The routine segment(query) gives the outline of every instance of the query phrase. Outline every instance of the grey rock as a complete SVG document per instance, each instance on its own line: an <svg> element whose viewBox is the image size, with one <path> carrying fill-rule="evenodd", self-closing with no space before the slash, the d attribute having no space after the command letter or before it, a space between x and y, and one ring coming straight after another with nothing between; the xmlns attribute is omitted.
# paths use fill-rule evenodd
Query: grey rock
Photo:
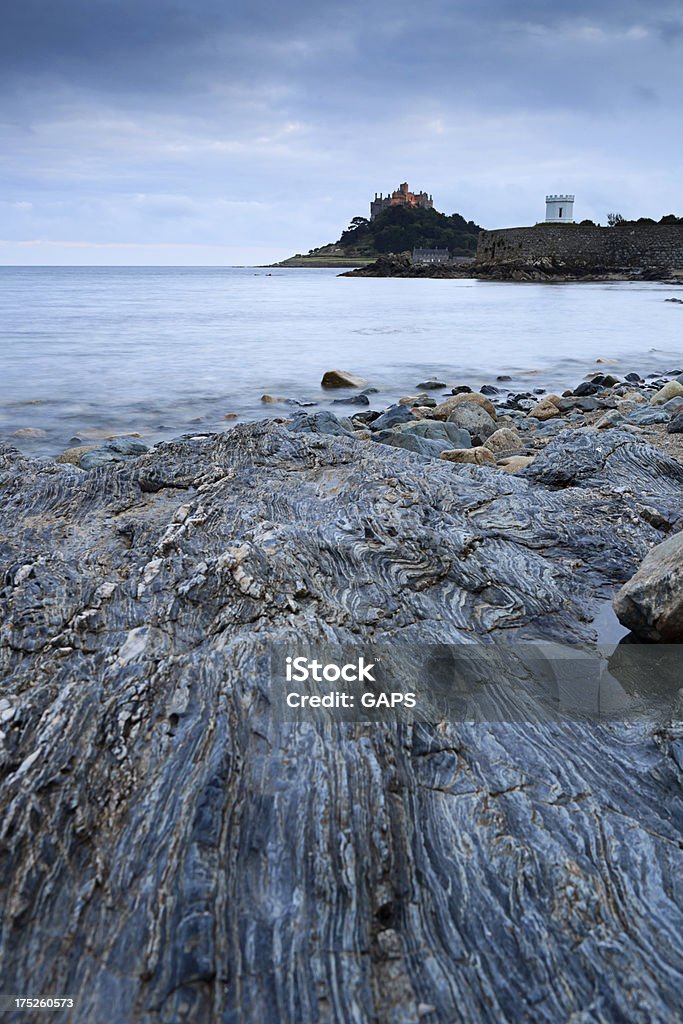
<svg viewBox="0 0 683 1024"><path fill-rule="evenodd" d="M345 424L327 409L313 413L298 412L289 420L288 429L298 433L309 433L324 434L334 436L342 436L351 434L353 428L349 421Z"/></svg>
<svg viewBox="0 0 683 1024"><path fill-rule="evenodd" d="M78 463L81 469L89 471L108 464L117 463L136 458L148 451L148 446L138 439L124 436L124 437L113 438L96 447L82 455Z"/></svg>
<svg viewBox="0 0 683 1024"><path fill-rule="evenodd" d="M397 404L388 408L375 420L371 424L371 430L380 430L389 429L402 423L414 421L414 418L408 406Z"/></svg>
<svg viewBox="0 0 683 1024"><path fill-rule="evenodd" d="M333 400L333 404L337 404L369 406L370 401L366 394L362 393L361 394L353 395Z"/></svg>
<svg viewBox="0 0 683 1024"><path fill-rule="evenodd" d="M452 423L468 431L474 444L481 445L497 428L497 424L485 409L473 402L468 401L454 407L448 418L448 422Z"/></svg>
<svg viewBox="0 0 683 1024"><path fill-rule="evenodd" d="M626 422L644 426L662 423L667 423L671 417L671 413L667 411L662 407L654 408L647 406L639 406L627 414L624 418Z"/></svg>
<svg viewBox="0 0 683 1024"><path fill-rule="evenodd" d="M678 434L683 433L683 410L682 412L675 414L667 425L667 433Z"/></svg>
<svg viewBox="0 0 683 1024"><path fill-rule="evenodd" d="M635 575L623 586L614 599L613 605L620 622L645 640L672 643L683 641L683 532L679 532L653 548L647 555Z"/></svg>
<svg viewBox="0 0 683 1024"><path fill-rule="evenodd" d="M624 433L586 431L579 441L560 434L522 475L428 459L393 448L292 429L270 422L171 443L94 475L0 447L0 674L3 696L17 712L0 745L0 958L4 993L75 993L80 1001L72 1020L134 1024L318 1024L342 1021L424 1024L583 1021L667 1024L679 1016L681 983L679 878L681 796L676 762L678 735L645 713L634 721L531 723L519 705L511 722L431 720L413 725L281 722L272 711L281 680L272 673L269 645L384 643L400 652L409 644L493 648L540 637L583 646L596 638L592 620L661 534L636 514L642 492L654 510L680 504L682 467ZM556 486L529 475L540 460L574 466L571 486Z"/></svg>
<svg viewBox="0 0 683 1024"><path fill-rule="evenodd" d="M471 438L469 432L453 423L433 420L420 420L412 423L400 424L396 429L402 432L409 432L430 440L435 440L448 442L448 448L469 448L471 444Z"/></svg>
<svg viewBox="0 0 683 1024"><path fill-rule="evenodd" d="M436 390L441 389L447 387L447 384L438 380L430 379L431 380L424 381L416 385L416 388L420 390Z"/></svg>
<svg viewBox="0 0 683 1024"><path fill-rule="evenodd" d="M430 458L439 458L441 452L449 449L453 446L447 441L429 440L411 431L384 430L373 433L372 439L383 444L403 449Z"/></svg>

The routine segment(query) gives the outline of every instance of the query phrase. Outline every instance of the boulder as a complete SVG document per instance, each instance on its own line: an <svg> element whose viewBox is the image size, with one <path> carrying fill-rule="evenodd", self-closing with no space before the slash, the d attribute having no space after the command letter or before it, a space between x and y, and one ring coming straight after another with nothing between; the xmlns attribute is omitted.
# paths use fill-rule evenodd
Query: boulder
<svg viewBox="0 0 683 1024"><path fill-rule="evenodd" d="M651 399L651 404L661 404L672 398L679 397L683 397L683 384L676 380L670 381L657 391Z"/></svg>
<svg viewBox="0 0 683 1024"><path fill-rule="evenodd" d="M316 433L337 436L352 436L352 430L341 422L330 410L324 410L313 413L297 412L288 423L288 429L295 432Z"/></svg>
<svg viewBox="0 0 683 1024"><path fill-rule="evenodd" d="M446 399L435 408L432 415L434 419L448 420L450 415L454 408L465 403L478 405L484 409L494 421L497 416L495 406L486 396L479 393L462 392Z"/></svg>
<svg viewBox="0 0 683 1024"><path fill-rule="evenodd" d="M488 448L481 446L476 447L467 449L450 449L441 452L440 458L446 461L464 464L475 464L479 465L488 464L495 465L495 457Z"/></svg>
<svg viewBox="0 0 683 1024"><path fill-rule="evenodd" d="M529 415L543 421L560 415L560 410L559 405L562 400L559 396L552 395L548 395L529 409Z"/></svg>
<svg viewBox="0 0 683 1024"><path fill-rule="evenodd" d="M535 456L514 455L509 457L498 460L498 466L506 472L511 473L517 473L524 469L535 461Z"/></svg>
<svg viewBox="0 0 683 1024"><path fill-rule="evenodd" d="M667 433L678 434L683 433L683 410L673 416L667 426Z"/></svg>
<svg viewBox="0 0 683 1024"><path fill-rule="evenodd" d="M378 430L389 429L399 424L413 421L413 416L409 408L404 405L394 405L385 410L378 418L373 421L371 425L373 430Z"/></svg>
<svg viewBox="0 0 683 1024"><path fill-rule="evenodd" d="M646 556L637 572L621 589L614 598L613 605L620 622L644 640L673 643L683 641L683 532L679 532L653 548Z"/></svg>
<svg viewBox="0 0 683 1024"><path fill-rule="evenodd" d="M420 390L436 390L444 388L448 385L444 384L446 383L436 380L431 379L420 383L416 385Z"/></svg>
<svg viewBox="0 0 683 1024"><path fill-rule="evenodd" d="M422 420L411 423L400 424L396 429L405 432L411 432L430 440L447 441L450 448L471 448L471 438L469 432L453 423L427 420Z"/></svg>
<svg viewBox="0 0 683 1024"><path fill-rule="evenodd" d="M434 458L439 458L442 452L450 448L450 442L444 441L430 440L408 431L382 430L374 433L371 438L377 442L410 451L425 457Z"/></svg>
<svg viewBox="0 0 683 1024"><path fill-rule="evenodd" d="M368 382L364 379L344 371L335 369L324 372L320 385L324 388L363 388Z"/></svg>
<svg viewBox="0 0 683 1024"><path fill-rule="evenodd" d="M626 422L644 426L662 423L668 423L672 414L661 408L654 408L646 406L642 408L637 408L628 413L624 418Z"/></svg>
<svg viewBox="0 0 683 1024"><path fill-rule="evenodd" d="M82 457L88 453L95 450L99 446L93 445L81 445L68 448L55 460L59 463L79 466Z"/></svg>
<svg viewBox="0 0 683 1024"><path fill-rule="evenodd" d="M448 421L468 431L474 444L483 444L485 440L495 432L496 428L495 422L488 414L485 409L474 403L464 403L455 407L448 417Z"/></svg>
<svg viewBox="0 0 683 1024"><path fill-rule="evenodd" d="M517 431L508 427L501 427L494 431L483 444L494 453L511 452L517 451L525 446L521 437Z"/></svg>
<svg viewBox="0 0 683 1024"><path fill-rule="evenodd" d="M418 402L422 399L426 399L429 397L423 393L410 396L404 396L399 399L399 404L404 405L412 406Z"/></svg>

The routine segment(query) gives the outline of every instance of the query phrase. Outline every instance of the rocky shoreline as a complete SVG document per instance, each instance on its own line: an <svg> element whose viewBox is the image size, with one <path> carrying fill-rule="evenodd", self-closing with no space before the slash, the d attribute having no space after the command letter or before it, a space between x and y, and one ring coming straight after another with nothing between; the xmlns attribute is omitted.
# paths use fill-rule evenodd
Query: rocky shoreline
<svg viewBox="0 0 683 1024"><path fill-rule="evenodd" d="M683 737L679 707L665 716L646 711L629 722L444 721L418 724L284 723L273 716L274 682L264 644L488 644L535 640L591 647L601 638L601 619L612 601L635 639L681 641L683 367L662 377L594 375L563 395L509 392L502 378L473 393L465 382L421 381L412 395L380 412L369 409L365 382L332 371L326 385L343 398L337 410L290 409L287 416L157 444L118 439L55 459L33 459L0 445L0 679L0 960L5 991L77 993L79 1010L61 1020L111 1020L112 1024L252 1020L284 1024L374 1020L381 1024L590 1020L667 1024L678 1012L683 966L672 938L683 924L678 901Z"/></svg>
<svg viewBox="0 0 683 1024"><path fill-rule="evenodd" d="M410 253L385 255L371 264L348 271L340 275L344 277L372 277L452 279L478 279L487 281L545 283L564 283L618 281L655 281L673 284L683 284L683 275L662 268L653 268L647 271L625 267L619 271L594 264L570 264L566 260L551 256L541 257L532 261L510 260L504 263L476 260L463 264L413 264Z"/></svg>

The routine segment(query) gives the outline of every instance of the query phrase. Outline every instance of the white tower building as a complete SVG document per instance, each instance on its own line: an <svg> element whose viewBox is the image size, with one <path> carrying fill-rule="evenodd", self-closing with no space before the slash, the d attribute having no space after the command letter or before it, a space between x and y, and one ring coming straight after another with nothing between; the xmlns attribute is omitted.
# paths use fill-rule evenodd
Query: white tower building
<svg viewBox="0 0 683 1024"><path fill-rule="evenodd" d="M546 222L553 223L573 223L573 207L575 195L548 195L546 198Z"/></svg>

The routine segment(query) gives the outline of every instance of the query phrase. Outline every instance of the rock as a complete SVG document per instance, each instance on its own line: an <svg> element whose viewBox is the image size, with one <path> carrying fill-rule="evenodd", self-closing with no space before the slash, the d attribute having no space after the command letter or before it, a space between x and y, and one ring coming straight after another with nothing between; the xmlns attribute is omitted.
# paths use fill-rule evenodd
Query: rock
<svg viewBox="0 0 683 1024"><path fill-rule="evenodd" d="M441 389L447 387L446 383L436 380L431 379L420 383L416 385L420 391L427 390L436 390Z"/></svg>
<svg viewBox="0 0 683 1024"><path fill-rule="evenodd" d="M381 414L375 410L370 410L360 413L354 412L352 417L354 422L357 421L365 425L369 424L375 420L378 419Z"/></svg>
<svg viewBox="0 0 683 1024"><path fill-rule="evenodd" d="M642 379L639 374L633 372L629 372L631 373L626 374L624 379L632 383L639 383Z"/></svg>
<svg viewBox="0 0 683 1024"><path fill-rule="evenodd" d="M68 448L57 459L57 463L70 464L79 466L82 456L92 451L96 450L98 446L94 445L81 445Z"/></svg>
<svg viewBox="0 0 683 1024"><path fill-rule="evenodd" d="M497 375L496 380L500 382L505 382L513 380L511 379L513 378L509 375L503 374L498 376Z"/></svg>
<svg viewBox="0 0 683 1024"><path fill-rule="evenodd" d="M490 400L480 393L462 392L446 399L435 408L433 414L433 418L447 421L451 413L456 407L465 404L474 404L483 408L494 421L497 417L496 408Z"/></svg>
<svg viewBox="0 0 683 1024"><path fill-rule="evenodd" d="M465 394L472 393L472 388L468 385L461 385L457 386L453 386L451 390L451 395Z"/></svg>
<svg viewBox="0 0 683 1024"><path fill-rule="evenodd" d="M673 434L678 434L683 433L683 410L673 416L667 426L667 432Z"/></svg>
<svg viewBox="0 0 683 1024"><path fill-rule="evenodd" d="M288 424L288 429L295 432L321 434L336 436L350 436L353 432L352 424L344 425L330 410L323 410L313 413L307 413L300 411L294 414Z"/></svg>
<svg viewBox="0 0 683 1024"><path fill-rule="evenodd" d="M412 396L404 396L399 399L399 404L411 406L417 404L420 399L426 399L429 397L425 394L420 394Z"/></svg>
<svg viewBox="0 0 683 1024"><path fill-rule="evenodd" d="M603 414L599 419L594 422L593 426L597 429L605 429L616 426L623 421L623 416L617 409L610 409Z"/></svg>
<svg viewBox="0 0 683 1024"><path fill-rule="evenodd" d="M469 432L453 423L427 420L423 420L412 423L400 424L396 429L402 432L411 432L428 439L448 442L448 448L466 448L471 447L471 438Z"/></svg>
<svg viewBox="0 0 683 1024"><path fill-rule="evenodd" d="M498 466L506 472L513 473L519 472L532 464L535 460L534 456L513 455L502 459L497 460Z"/></svg>
<svg viewBox="0 0 683 1024"><path fill-rule="evenodd" d="M646 556L637 572L621 589L614 598L613 605L620 622L638 636L649 641L676 643L683 640L683 532L679 532L653 548Z"/></svg>
<svg viewBox="0 0 683 1024"><path fill-rule="evenodd" d="M660 407L671 415L675 415L679 410L683 409L683 397L678 396L668 400Z"/></svg>
<svg viewBox="0 0 683 1024"><path fill-rule="evenodd" d="M363 393L360 394L347 396L333 400L333 404L339 404L369 406L370 401L367 395Z"/></svg>
<svg viewBox="0 0 683 1024"><path fill-rule="evenodd" d="M563 401L557 396L548 396L534 406L529 411L529 416L544 421L553 417L560 416L559 402ZM557 401L552 400L555 398Z"/></svg>
<svg viewBox="0 0 683 1024"><path fill-rule="evenodd" d="M583 382L574 389L573 394L577 396L587 396L599 393L602 389L602 387L594 381L589 382Z"/></svg>
<svg viewBox="0 0 683 1024"><path fill-rule="evenodd" d="M20 428L13 432L11 436L20 439L44 439L48 437L48 432L40 428L28 427Z"/></svg>
<svg viewBox="0 0 683 1024"><path fill-rule="evenodd" d="M397 404L388 408L375 420L371 423L371 429L378 430L389 429L401 423L411 422L414 418L410 410L407 406Z"/></svg>
<svg viewBox="0 0 683 1024"><path fill-rule="evenodd" d="M486 410L475 403L468 402L455 406L450 413L448 421L468 431L475 445L482 445L487 438L496 431L496 423L489 415Z"/></svg>
<svg viewBox="0 0 683 1024"><path fill-rule="evenodd" d="M493 385L487 385L483 385L480 389L480 393L487 395L496 395L500 393L500 389L499 389Z"/></svg>
<svg viewBox="0 0 683 1024"><path fill-rule="evenodd" d="M525 446L518 432L511 428L503 427L494 431L484 442L484 446L495 453L510 452L517 451Z"/></svg>
<svg viewBox="0 0 683 1024"><path fill-rule="evenodd" d="M148 446L132 435L126 435L113 438L101 445L93 447L88 451L81 454L78 464L81 469L88 471L112 463L117 463L136 458L148 452Z"/></svg>
<svg viewBox="0 0 683 1024"><path fill-rule="evenodd" d="M627 413L624 418L625 422L637 424L643 426L666 423L670 420L671 414L663 409L659 408L644 407L634 409Z"/></svg>
<svg viewBox="0 0 683 1024"><path fill-rule="evenodd" d="M450 449L441 452L440 457L443 460L456 463L481 465L488 464L495 465L495 457L489 449L482 446L462 449Z"/></svg>
<svg viewBox="0 0 683 1024"><path fill-rule="evenodd" d="M226 413L228 414L224 414L223 419L226 421L234 421L238 419L239 418L239 414L235 413Z"/></svg>
<svg viewBox="0 0 683 1024"><path fill-rule="evenodd" d="M651 404L660 404L665 402L670 399L677 397L683 397L683 384L676 380L672 380L665 384L651 399Z"/></svg>
<svg viewBox="0 0 683 1024"><path fill-rule="evenodd" d="M281 396L276 396L269 394L263 394L261 397L261 402L265 404L283 404L288 402L288 398Z"/></svg>
<svg viewBox="0 0 683 1024"><path fill-rule="evenodd" d="M446 441L430 440L420 436L411 431L382 430L372 433L372 439L380 443L410 451L425 457L438 458L442 452L450 447L450 442Z"/></svg>
<svg viewBox="0 0 683 1024"><path fill-rule="evenodd" d="M667 708L636 699L636 717L561 720L538 721L529 715L524 665L497 661L541 638L573 658L595 643L595 616L660 534L637 514L642 495L667 521L672 507L680 516L681 466L620 431L566 431L521 476L478 465L453 466L389 447L291 430L270 421L159 445L136 460L88 474L0 446L0 679L22 726L5 732L0 793L3 992L81 994L70 1020L130 1024L377 1022L383 1024L461 1024L674 1021L680 1016L678 865L680 729ZM458 652L494 656L484 689L510 720L493 721L477 706L435 715L430 705L414 724L284 720L273 711L286 682L273 666L273 649L316 656L329 643L357 654L377 646L397 658L445 657L457 689ZM569 487L532 477L538 462L567 469ZM417 677L420 689L436 675L431 659ZM34 568L18 583L17 566Z"/></svg>
<svg viewBox="0 0 683 1024"><path fill-rule="evenodd" d="M413 404L414 407L421 408L434 408L438 405L436 401L433 397L428 396L417 399Z"/></svg>
<svg viewBox="0 0 683 1024"><path fill-rule="evenodd" d="M362 378L341 370L329 370L324 373L321 382L322 388L363 388L368 382Z"/></svg>

